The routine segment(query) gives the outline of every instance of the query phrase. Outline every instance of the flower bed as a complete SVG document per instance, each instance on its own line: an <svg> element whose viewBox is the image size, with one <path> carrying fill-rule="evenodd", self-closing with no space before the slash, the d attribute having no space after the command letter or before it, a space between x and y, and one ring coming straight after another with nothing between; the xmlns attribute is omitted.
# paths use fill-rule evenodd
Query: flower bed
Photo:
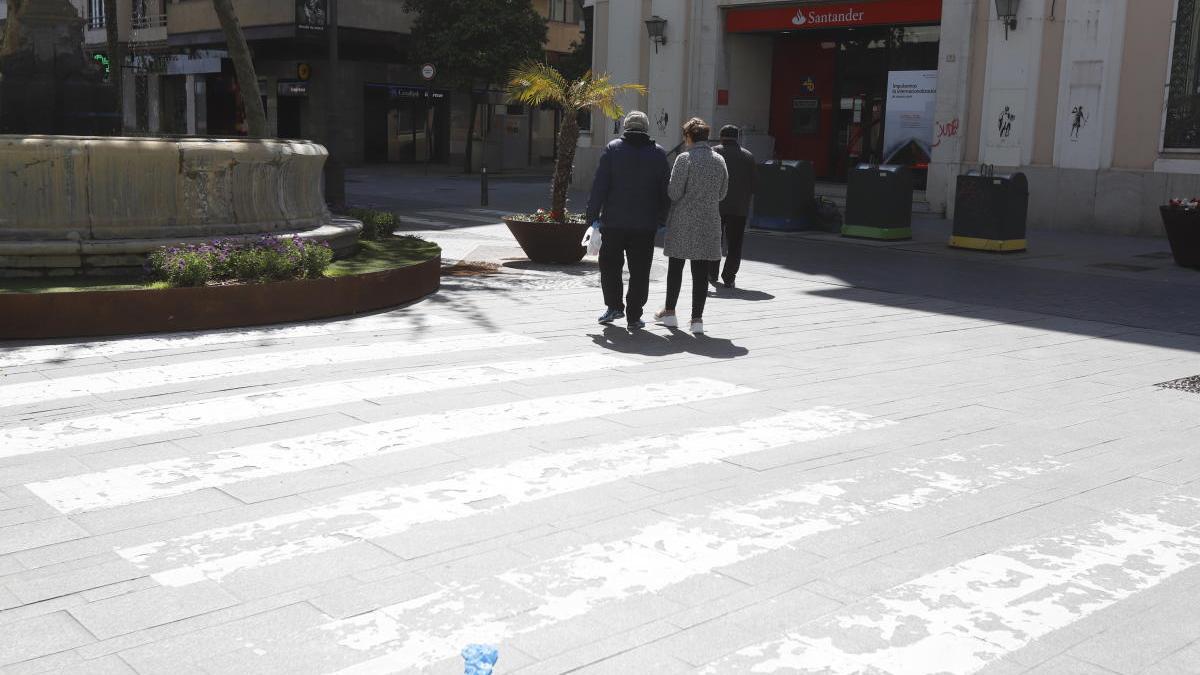
<svg viewBox="0 0 1200 675"><path fill-rule="evenodd" d="M305 241L298 237L280 238L270 235L264 235L254 242L240 243L225 239L197 245L161 248L148 255L147 269L151 276L172 286L203 286L211 283L236 282L244 283L319 278L332 261L333 253L328 243Z"/></svg>
<svg viewBox="0 0 1200 675"><path fill-rule="evenodd" d="M7 319L0 323L0 339L32 339L132 334L262 325L357 314L394 307L436 292L440 283L440 250L435 244L408 236L377 242L363 242L359 255L330 264L320 277L258 283L211 282L201 286L163 287L164 282L108 286L113 290L96 290L86 287L45 287L47 280L21 280L12 288L0 289L0 314Z"/></svg>

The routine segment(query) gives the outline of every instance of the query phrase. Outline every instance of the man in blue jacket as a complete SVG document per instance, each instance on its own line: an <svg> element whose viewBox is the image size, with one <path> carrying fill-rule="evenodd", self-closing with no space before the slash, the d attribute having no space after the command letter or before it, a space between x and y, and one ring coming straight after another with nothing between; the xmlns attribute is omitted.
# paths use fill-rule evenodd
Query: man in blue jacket
<svg viewBox="0 0 1200 675"><path fill-rule="evenodd" d="M610 142L602 153L592 187L587 210L587 223L600 222L602 235L599 257L602 289L607 309L598 322L606 325L625 317L631 330L646 326L641 317L647 300L656 233L666 221L670 205L667 189L670 176L670 168L665 150L653 142L648 135L649 121L645 113L633 110L624 119L622 136ZM623 268L627 258L630 274L628 294L623 303Z"/></svg>

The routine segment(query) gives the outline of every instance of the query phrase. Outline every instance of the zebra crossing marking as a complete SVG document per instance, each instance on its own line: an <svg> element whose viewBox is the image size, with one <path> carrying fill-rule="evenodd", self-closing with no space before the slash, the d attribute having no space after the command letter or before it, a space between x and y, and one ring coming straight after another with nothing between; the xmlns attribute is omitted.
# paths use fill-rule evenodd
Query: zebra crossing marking
<svg viewBox="0 0 1200 675"><path fill-rule="evenodd" d="M460 321L434 314L416 315L390 315L370 316L341 321L268 328L223 330L201 333L184 333L143 338L133 338L85 342L0 348L0 369L137 353L156 351L176 350L219 345L237 344L259 340L278 340L406 329L416 327L442 327L460 325Z"/></svg>
<svg viewBox="0 0 1200 675"><path fill-rule="evenodd" d="M972 673L1038 639L1152 587L1200 562L1200 498L1176 495L1157 500L1148 510L1122 510L1103 520L986 554L926 575L873 596L832 615L810 622L781 638L748 647L710 665L705 673L750 672L890 673L894 675L937 672ZM847 635L852 626L856 639Z"/></svg>
<svg viewBox="0 0 1200 675"><path fill-rule="evenodd" d="M442 368L310 384L237 395L53 421L35 425L0 429L0 447L20 449L21 454L30 454L181 430L199 428L344 404L367 399L379 399L465 387L479 386L562 375L583 373L634 365L637 361L605 355L581 353L528 360L510 361L449 368Z"/></svg>
<svg viewBox="0 0 1200 675"><path fill-rule="evenodd" d="M846 410L819 408L767 417L733 425L706 428L687 433L644 437L559 453L540 453L505 464L461 471L428 483L362 492L316 507L119 550L117 554L145 570L162 585L184 585L205 579L220 580L234 573L346 546L361 540L396 535L420 523L455 520L668 469L718 462L725 458L894 424ZM477 505L483 501L491 505L485 509Z"/></svg>
<svg viewBox="0 0 1200 675"><path fill-rule="evenodd" d="M77 513L141 502L268 476L277 476L369 457L395 453L447 442L610 415L753 393L753 389L705 378L686 379L540 398L414 416L206 453L198 457L181 457L27 484L29 490L61 512Z"/></svg>
<svg viewBox="0 0 1200 675"><path fill-rule="evenodd" d="M369 348L355 344L341 344L323 347L207 359L76 376L26 382L0 386L0 408L10 406L92 395L106 394L161 386L174 385L289 369L327 365L357 363L393 358L413 357L501 347L526 346L539 343L536 338L510 333L479 333L475 334L396 340L372 343ZM22 454L22 448L2 448L0 458Z"/></svg>
<svg viewBox="0 0 1200 675"><path fill-rule="evenodd" d="M474 583L455 584L433 593L346 619L332 621L320 627L347 648L378 655L337 672L344 674L386 672L423 666L450 655L464 639L500 642L585 615L603 605L653 594L694 577L795 544L813 535L857 525L876 515L910 511L964 497L1028 477L1060 469L1062 464L1049 457L1027 463L1007 462L991 464L956 454L919 462L896 472L908 488L878 500L858 500L853 489L862 485L861 477L825 481L773 492L747 502L718 504L702 514L668 518L639 529L631 536L580 546L566 553ZM532 606L530 611L514 612L514 606Z"/></svg>

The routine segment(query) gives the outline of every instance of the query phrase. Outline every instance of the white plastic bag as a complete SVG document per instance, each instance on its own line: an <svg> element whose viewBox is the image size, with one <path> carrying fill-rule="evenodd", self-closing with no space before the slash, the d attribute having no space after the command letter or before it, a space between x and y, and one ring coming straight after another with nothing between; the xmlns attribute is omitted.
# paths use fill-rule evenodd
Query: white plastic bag
<svg viewBox="0 0 1200 675"><path fill-rule="evenodd" d="M587 247L585 254L595 256L599 255L602 241L602 236L599 223L594 223L585 235L581 243Z"/></svg>

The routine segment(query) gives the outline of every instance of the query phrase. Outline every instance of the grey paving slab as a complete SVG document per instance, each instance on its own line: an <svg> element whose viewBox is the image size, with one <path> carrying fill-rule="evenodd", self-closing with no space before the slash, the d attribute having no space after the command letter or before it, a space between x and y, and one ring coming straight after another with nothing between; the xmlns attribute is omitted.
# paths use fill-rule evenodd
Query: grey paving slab
<svg viewBox="0 0 1200 675"><path fill-rule="evenodd" d="M104 599L73 608L68 612L79 622L100 639L105 639L172 622L236 604L238 599L215 584L203 582L181 588L157 587Z"/></svg>
<svg viewBox="0 0 1200 675"><path fill-rule="evenodd" d="M95 640L94 636L67 612L56 612L50 614L0 625L0 664L5 666L60 652L66 651Z"/></svg>

